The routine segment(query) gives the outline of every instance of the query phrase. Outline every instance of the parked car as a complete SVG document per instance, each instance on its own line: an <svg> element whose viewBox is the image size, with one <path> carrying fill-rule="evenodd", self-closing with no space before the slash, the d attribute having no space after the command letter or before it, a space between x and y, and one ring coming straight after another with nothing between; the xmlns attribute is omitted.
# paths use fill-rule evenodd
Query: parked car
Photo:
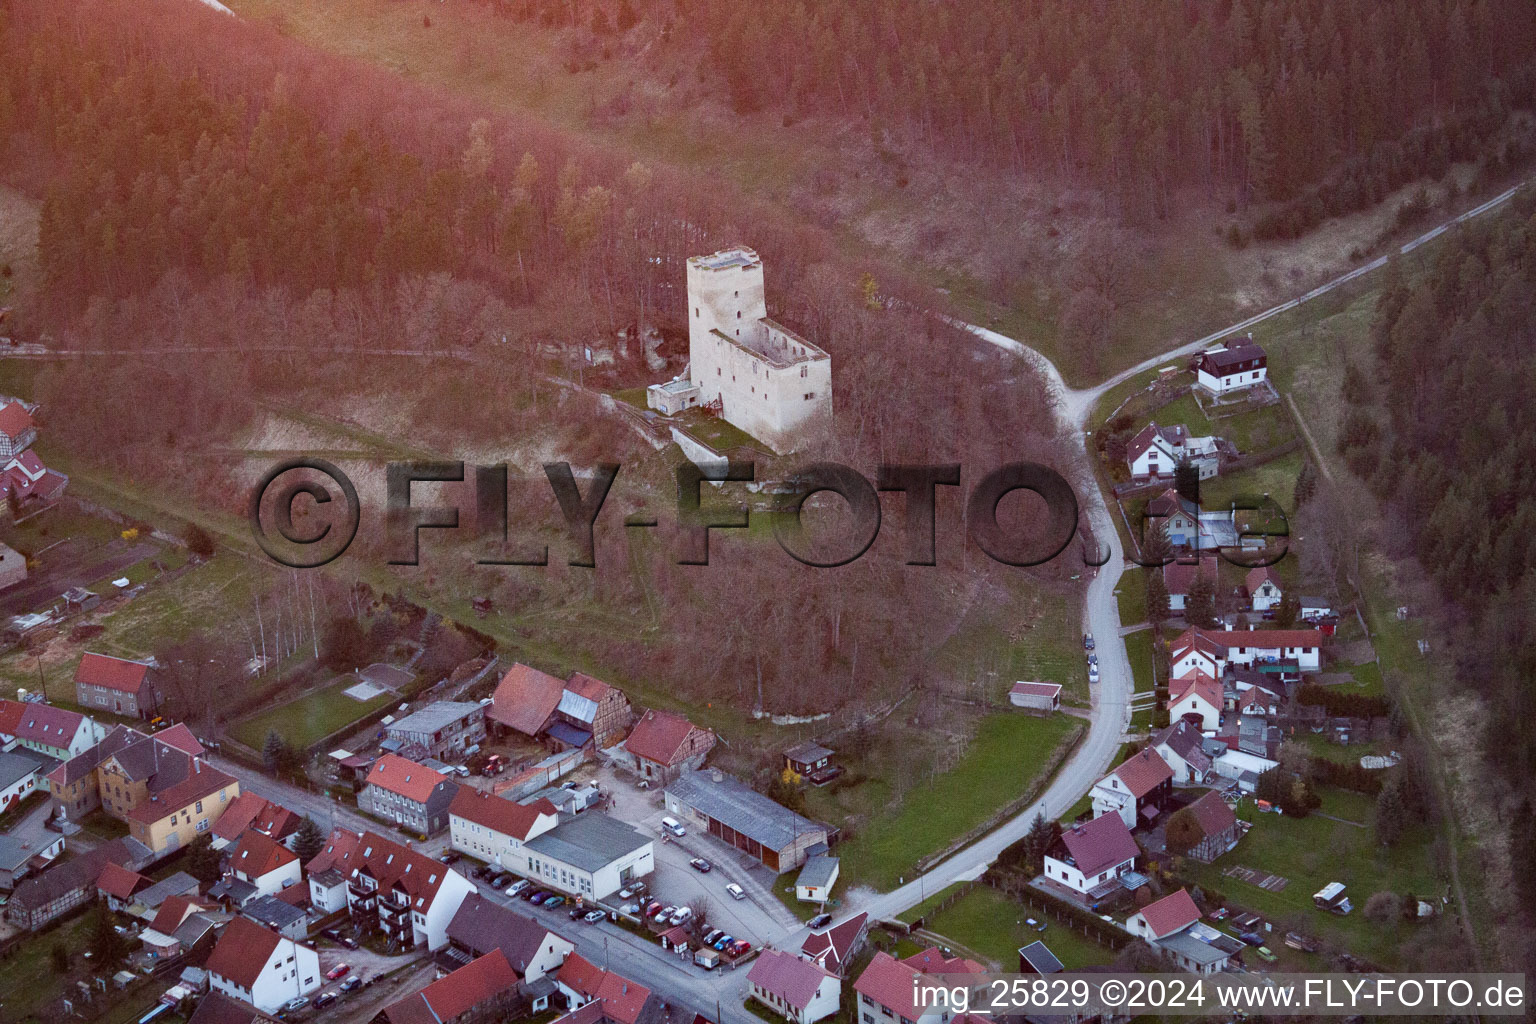
<svg viewBox="0 0 1536 1024"><path fill-rule="evenodd" d="M704 945L709 946L720 937L724 934L723 929L711 929L703 936L702 941Z"/></svg>
<svg viewBox="0 0 1536 1024"><path fill-rule="evenodd" d="M685 906L677 909L669 916L668 921L674 926L684 925L693 915L691 908Z"/></svg>
<svg viewBox="0 0 1536 1024"><path fill-rule="evenodd" d="M642 909L640 903L630 902L622 905L620 909L622 913L632 916L639 916Z"/></svg>
<svg viewBox="0 0 1536 1024"><path fill-rule="evenodd" d="M309 1006L311 1000L306 997L296 997L283 1004L279 1010L279 1014L290 1014L295 1013Z"/></svg>
<svg viewBox="0 0 1536 1024"><path fill-rule="evenodd" d="M349 993L363 986L363 978L359 975L354 975L343 982L340 987L340 991Z"/></svg>
<svg viewBox="0 0 1536 1024"><path fill-rule="evenodd" d="M595 923L604 920L606 916L604 912L600 910L590 910L584 915L583 920L588 923Z"/></svg>
<svg viewBox="0 0 1536 1024"><path fill-rule="evenodd" d="M349 964L345 963L339 963L326 973L327 980L335 980L344 976L350 972L351 968Z"/></svg>
<svg viewBox="0 0 1536 1024"><path fill-rule="evenodd" d="M643 890L637 883L626 886L618 891L619 898L627 900L639 894Z"/></svg>
<svg viewBox="0 0 1536 1024"><path fill-rule="evenodd" d="M479 865L472 870L471 874L473 879L482 880L488 880L496 873L494 868L488 865Z"/></svg>
<svg viewBox="0 0 1536 1024"><path fill-rule="evenodd" d="M542 906L546 908L554 908L563 905L566 901L564 897L559 895L552 895L543 902Z"/></svg>
<svg viewBox="0 0 1536 1024"><path fill-rule="evenodd" d="M659 921L669 919L677 908L671 905L667 905L658 909L655 913L650 915L655 920Z"/></svg>
<svg viewBox="0 0 1536 1024"><path fill-rule="evenodd" d="M1278 958L1267 946L1261 945L1254 950L1256 956L1268 963L1276 962Z"/></svg>
<svg viewBox="0 0 1536 1024"><path fill-rule="evenodd" d="M701 873L708 873L711 869L711 863L702 858L695 858L689 861L689 866Z"/></svg>
<svg viewBox="0 0 1536 1024"><path fill-rule="evenodd" d="M537 890L528 897L530 904L537 906L541 905L553 895L543 890Z"/></svg>
<svg viewBox="0 0 1536 1024"><path fill-rule="evenodd" d="M642 916L649 918L653 917L658 910L662 909L662 904L658 901L652 900L645 903Z"/></svg>
<svg viewBox="0 0 1536 1024"><path fill-rule="evenodd" d="M1100 676L1097 665L1090 665L1088 668L1088 676L1090 684L1098 684Z"/></svg>
<svg viewBox="0 0 1536 1024"><path fill-rule="evenodd" d="M512 882L516 876L509 872L499 872L491 881L492 886L496 888L503 888Z"/></svg>
<svg viewBox="0 0 1536 1024"><path fill-rule="evenodd" d="M1098 658L1095 652L1088 655L1088 662L1090 665L1097 666L1098 664Z"/></svg>
<svg viewBox="0 0 1536 1024"><path fill-rule="evenodd" d="M832 915L824 912L816 915L808 922L809 928L813 931L819 930L829 924L832 919Z"/></svg>
<svg viewBox="0 0 1536 1024"><path fill-rule="evenodd" d="M1083 645L1085 650L1092 651L1095 649L1095 644L1094 639L1091 633L1084 633Z"/></svg>
<svg viewBox="0 0 1536 1024"><path fill-rule="evenodd" d="M439 856L439 861L446 865L452 865L458 862L461 858L461 854L457 851L449 850Z"/></svg>
<svg viewBox="0 0 1536 1024"><path fill-rule="evenodd" d="M1252 946L1263 946L1265 942L1264 937L1257 932L1242 932L1238 937L1244 942Z"/></svg>
<svg viewBox="0 0 1536 1024"><path fill-rule="evenodd" d="M339 995L335 992L327 992L316 997L313 1004L316 1010L321 1010L329 1006L334 1003L339 999Z"/></svg>
<svg viewBox="0 0 1536 1024"><path fill-rule="evenodd" d="M736 940L729 948L729 952L732 957L737 958L742 957L752 949L751 943L745 940Z"/></svg>
<svg viewBox="0 0 1536 1024"><path fill-rule="evenodd" d="M720 938L713 944L713 948L719 951L723 951L730 945L736 941L733 936L726 934Z"/></svg>
<svg viewBox="0 0 1536 1024"><path fill-rule="evenodd" d="M725 891L735 900L741 900L746 898L746 893L740 886L735 883L730 883L725 887Z"/></svg>
<svg viewBox="0 0 1536 1024"><path fill-rule="evenodd" d="M661 826L662 830L676 837L680 838L686 836L686 830L682 824L675 819L670 817L664 817L661 821Z"/></svg>
<svg viewBox="0 0 1536 1024"><path fill-rule="evenodd" d="M507 886L505 891L508 896L517 896L529 887L531 884L527 879L520 879Z"/></svg>

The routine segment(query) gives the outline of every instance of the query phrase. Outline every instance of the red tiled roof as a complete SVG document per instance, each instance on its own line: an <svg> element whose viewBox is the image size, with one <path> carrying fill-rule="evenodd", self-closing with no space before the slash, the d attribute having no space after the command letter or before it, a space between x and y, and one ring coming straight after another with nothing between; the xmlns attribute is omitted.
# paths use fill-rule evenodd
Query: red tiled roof
<svg viewBox="0 0 1536 1024"><path fill-rule="evenodd" d="M769 949L761 952L748 974L748 982L770 994L776 995L789 1005L803 1010L816 995L825 980L833 976L820 966L782 951Z"/></svg>
<svg viewBox="0 0 1536 1024"><path fill-rule="evenodd" d="M1272 583L1277 589L1281 589L1281 581L1270 565L1252 568L1245 576L1245 587L1247 592L1251 597L1266 580Z"/></svg>
<svg viewBox="0 0 1536 1024"><path fill-rule="evenodd" d="M1254 629L1230 631L1206 631L1206 637L1225 648L1239 647L1265 649L1287 647L1320 647L1322 634L1317 629L1299 629L1285 630Z"/></svg>
<svg viewBox="0 0 1536 1024"><path fill-rule="evenodd" d="M946 974L985 973L985 968L976 961L958 957L946 957L938 947L931 947L902 960L904 964L926 974Z"/></svg>
<svg viewBox="0 0 1536 1024"><path fill-rule="evenodd" d="M1018 681L1013 684L1010 690L1010 694L1052 697L1056 696L1061 690L1061 684L1022 681Z"/></svg>
<svg viewBox="0 0 1536 1024"><path fill-rule="evenodd" d="M868 918L867 913L860 913L826 931L808 935L801 946L801 953L826 966L830 964L834 971L839 971L849 958L860 936L864 932Z"/></svg>
<svg viewBox="0 0 1536 1024"><path fill-rule="evenodd" d="M1152 937L1161 939L1185 929L1199 920L1201 914L1187 889L1183 888L1144 907L1139 913L1146 922Z"/></svg>
<svg viewBox="0 0 1536 1024"><path fill-rule="evenodd" d="M141 801L127 813L127 817L141 823L153 823L217 792L227 786L239 784L235 778L206 764L199 759L193 758L187 777L151 797Z"/></svg>
<svg viewBox="0 0 1536 1024"><path fill-rule="evenodd" d="M920 972L879 950L855 982L854 988L859 994L869 996L873 1001L898 1015L914 1021L921 1017L921 1011L915 1006L913 976Z"/></svg>
<svg viewBox="0 0 1536 1024"><path fill-rule="evenodd" d="M109 862L104 865L95 887L115 898L126 900L139 890L151 884L149 879L144 876L117 864Z"/></svg>
<svg viewBox="0 0 1536 1024"><path fill-rule="evenodd" d="M299 860L294 853L263 833L253 830L247 830L229 857L229 865L232 870L240 871L252 878L257 878Z"/></svg>
<svg viewBox="0 0 1536 1024"><path fill-rule="evenodd" d="M1218 835L1230 829L1236 822L1236 815L1217 791L1209 791L1187 808L1195 818L1206 836Z"/></svg>
<svg viewBox="0 0 1536 1024"><path fill-rule="evenodd" d="M578 672L572 675L565 685L565 689L577 695L599 703L616 689L609 684L583 673Z"/></svg>
<svg viewBox="0 0 1536 1024"><path fill-rule="evenodd" d="M79 662L75 676L75 683L97 686L124 693L139 694L148 677L149 666L144 663L86 651Z"/></svg>
<svg viewBox="0 0 1536 1024"><path fill-rule="evenodd" d="M557 981L584 997L589 998L594 996L602 982L605 972L577 953L573 952L567 956L556 975Z"/></svg>
<svg viewBox="0 0 1536 1024"><path fill-rule="evenodd" d="M258 813L251 827L281 841L297 830L302 820L302 816L280 805L268 802L263 810Z"/></svg>
<svg viewBox="0 0 1536 1024"><path fill-rule="evenodd" d="M391 1024L437 1024L455 1019L487 1003L518 985L517 975L500 950L492 950L408 997L387 1007L382 1013Z"/></svg>
<svg viewBox="0 0 1536 1024"><path fill-rule="evenodd" d="M250 989L260 977L262 970L282 939L279 934L244 917L236 917L230 921L206 963L208 973L218 975L243 988Z"/></svg>
<svg viewBox="0 0 1536 1024"><path fill-rule="evenodd" d="M1279 702L1275 696L1261 686L1251 686L1243 694L1238 703L1239 710L1244 711L1254 708L1274 708L1279 706Z"/></svg>
<svg viewBox="0 0 1536 1024"><path fill-rule="evenodd" d="M1188 562L1178 559L1161 567L1166 591L1171 595L1187 595L1196 577L1203 572L1214 582L1217 571L1213 559L1207 559L1200 562Z"/></svg>
<svg viewBox="0 0 1536 1024"><path fill-rule="evenodd" d="M18 730L21 719L27 705L17 701L6 699L0 701L0 734L14 736Z"/></svg>
<svg viewBox="0 0 1536 1024"><path fill-rule="evenodd" d="M350 859L361 839L361 834L339 827L333 830L321 852L315 855L309 863L302 866L306 874L319 873L334 867L345 872L350 871Z"/></svg>
<svg viewBox="0 0 1536 1024"><path fill-rule="evenodd" d="M1118 777L1133 797L1140 799L1161 783L1172 778L1172 770L1157 752L1149 747L1129 758L1111 772Z"/></svg>
<svg viewBox="0 0 1536 1024"><path fill-rule="evenodd" d="M395 754L383 754L369 771L366 779L367 783L398 794L416 803L425 803L440 784L449 781L447 777L435 771Z"/></svg>
<svg viewBox="0 0 1536 1024"><path fill-rule="evenodd" d="M449 807L450 814L487 828L494 832L524 841L531 838L540 818L544 816L558 817L558 810L549 800L542 798L526 805L516 803L512 800L494 796L469 786L461 786Z"/></svg>
<svg viewBox="0 0 1536 1024"><path fill-rule="evenodd" d="M651 994L649 989L616 973L603 971L575 952L567 956L556 977L558 982L586 997L602 1003L604 1017L619 1024L635 1024Z"/></svg>
<svg viewBox="0 0 1536 1024"><path fill-rule="evenodd" d="M452 870L434 859L370 831L363 833L356 847L346 861L352 873L365 871L376 879L380 889L398 887L409 896L413 910L424 912L433 901L444 879Z"/></svg>
<svg viewBox="0 0 1536 1024"><path fill-rule="evenodd" d="M1213 658L1224 658L1226 654L1225 646L1214 641L1210 632L1193 627L1184 631L1174 642L1170 649L1172 660L1178 660L1185 652L1193 650Z"/></svg>
<svg viewBox="0 0 1536 1024"><path fill-rule="evenodd" d="M21 712L11 732L16 737L57 747L68 747L85 718L82 714L45 704L19 703Z"/></svg>
<svg viewBox="0 0 1536 1024"><path fill-rule="evenodd" d="M34 424L31 416L20 402L13 400L0 408L0 432L14 439Z"/></svg>
<svg viewBox="0 0 1536 1024"><path fill-rule="evenodd" d="M192 756L199 756L205 753L205 749L187 726L183 723L177 723L154 734L155 739Z"/></svg>
<svg viewBox="0 0 1536 1024"><path fill-rule="evenodd" d="M1078 870L1085 876L1094 876L1138 856L1139 849L1129 830L1118 814L1107 813L1064 831L1061 840Z"/></svg>
<svg viewBox="0 0 1536 1024"><path fill-rule="evenodd" d="M162 902L149 926L153 930L167 936L172 935L175 931L190 914L200 909L198 904L183 895L170 895Z"/></svg>
<svg viewBox="0 0 1536 1024"><path fill-rule="evenodd" d="M685 717L667 711L647 710L634 727L623 745L635 756L669 767L683 760L682 751L689 736L698 728Z"/></svg>
<svg viewBox="0 0 1536 1024"><path fill-rule="evenodd" d="M1206 673L1197 672L1173 681L1170 693L1169 706L1170 710L1191 694L1204 700L1213 708L1220 710L1223 704L1222 686Z"/></svg>
<svg viewBox="0 0 1536 1024"><path fill-rule="evenodd" d="M218 820L212 827L213 836L233 842L238 841L266 808L267 802L265 798L248 791L240 794L228 804Z"/></svg>
<svg viewBox="0 0 1536 1024"><path fill-rule="evenodd" d="M536 736L542 731L558 705L566 685L560 680L522 663L517 663L505 674L494 692L492 705L487 709L488 716L505 726L530 736Z"/></svg>

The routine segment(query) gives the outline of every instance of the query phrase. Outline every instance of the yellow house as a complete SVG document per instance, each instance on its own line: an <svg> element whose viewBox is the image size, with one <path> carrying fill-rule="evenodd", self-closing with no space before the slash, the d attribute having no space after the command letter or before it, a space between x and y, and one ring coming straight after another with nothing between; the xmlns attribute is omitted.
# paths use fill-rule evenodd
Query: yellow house
<svg viewBox="0 0 1536 1024"><path fill-rule="evenodd" d="M227 807L241 793L238 779L205 764L198 758L189 758L188 774L182 781L142 800L124 815L131 837L148 846L157 856L167 854L190 844L199 836L209 831Z"/></svg>

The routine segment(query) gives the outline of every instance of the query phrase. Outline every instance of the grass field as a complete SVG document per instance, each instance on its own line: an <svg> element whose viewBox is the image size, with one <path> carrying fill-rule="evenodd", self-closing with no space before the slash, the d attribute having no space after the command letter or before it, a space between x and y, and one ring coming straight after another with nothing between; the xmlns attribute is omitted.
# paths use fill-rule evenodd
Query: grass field
<svg viewBox="0 0 1536 1024"><path fill-rule="evenodd" d="M1253 822L1253 827L1236 849L1211 866L1186 862L1185 881L1222 892L1237 905L1260 912L1280 926L1318 936L1350 952L1387 966L1396 964L1401 942L1416 925L1367 921L1362 908L1368 896L1382 890L1424 898L1437 897L1446 884L1435 869L1432 832L1423 829L1407 837L1399 847L1389 849L1378 846L1371 828L1314 815L1298 820L1274 814L1256 814L1249 799L1239 806L1239 816ZM1325 789L1323 811L1352 821L1370 817L1370 798ZM1352 914L1340 916L1315 910L1311 896L1331 881L1344 882L1356 908ZM1222 869L1235 864L1284 876L1289 882L1281 892L1272 892L1222 875Z"/></svg>
<svg viewBox="0 0 1536 1024"><path fill-rule="evenodd" d="M1022 923L1030 915L1018 904L1013 902L1003 893L988 886L978 885L948 908L925 923L927 929L945 937L995 963L1000 970L1012 972L1018 969L1018 949L1036 940L1043 941L1068 969L1108 964L1116 957L1113 951L1054 922L1042 934Z"/></svg>
<svg viewBox="0 0 1536 1024"><path fill-rule="evenodd" d="M319 690L247 718L229 727L231 737L260 752L269 731L275 731L295 747L307 747L329 734L398 699L394 694L385 693L366 702L357 702L341 692L357 681L347 676Z"/></svg>
<svg viewBox="0 0 1536 1024"><path fill-rule="evenodd" d="M1147 569L1136 567L1130 567L1125 570L1119 581L1116 592L1121 626L1130 626L1146 621L1147 615L1146 599Z"/></svg>
<svg viewBox="0 0 1536 1024"><path fill-rule="evenodd" d="M914 873L918 861L987 820L990 815L1025 793L1042 770L1051 754L1076 726L1075 720L1059 715L1044 718L1003 711L984 717L970 746L953 769L915 782L902 798L891 802L883 813L858 827L853 838L840 845L842 875L850 881L888 889L900 878Z"/></svg>

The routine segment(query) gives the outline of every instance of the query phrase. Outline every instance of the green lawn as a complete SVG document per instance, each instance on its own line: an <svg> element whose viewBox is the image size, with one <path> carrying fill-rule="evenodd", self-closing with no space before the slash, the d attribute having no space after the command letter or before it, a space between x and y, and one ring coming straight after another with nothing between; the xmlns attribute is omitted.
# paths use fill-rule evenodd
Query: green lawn
<svg viewBox="0 0 1536 1024"><path fill-rule="evenodd" d="M1265 914L1280 928L1300 930L1331 942L1340 948L1389 967L1398 962L1399 948L1416 926L1410 924L1377 924L1366 920L1362 909L1369 895L1382 890L1425 897L1440 895L1446 883L1435 870L1431 830L1416 830L1396 849L1378 847L1372 829L1313 815L1299 820L1273 814L1257 814L1247 799L1239 808L1239 815L1255 824L1239 846L1211 866L1185 862L1185 881L1222 892L1236 905ZM1344 882L1356 910L1342 917L1314 909L1312 895L1331 881ZM1323 811L1353 820L1369 814L1369 799L1353 793L1325 790ZM1222 869L1233 864L1279 874L1290 880L1282 892L1272 892L1222 875Z"/></svg>
<svg viewBox="0 0 1536 1024"><path fill-rule="evenodd" d="M897 920L909 925L926 916L946 898L961 886L968 883L956 882L933 893L928 894L921 902L898 915Z"/></svg>
<svg viewBox="0 0 1536 1024"><path fill-rule="evenodd" d="M1222 507L1240 499L1256 504L1266 495L1279 504L1281 510L1289 514L1295 510L1294 499L1295 485L1305 458L1305 452L1296 451L1257 467L1203 481L1201 485L1202 505L1208 509Z"/></svg>
<svg viewBox="0 0 1536 1024"><path fill-rule="evenodd" d="M865 883L885 890L897 884L898 878L914 875L918 861L986 821L989 816L1026 793L1047 763L1052 753L1078 725L1073 719L1059 715L1044 718L1013 712L999 712L984 717L968 749L952 770L925 778L905 780L912 787L898 800L892 800L880 814L860 826L851 839L841 844L841 873L851 883Z"/></svg>
<svg viewBox="0 0 1536 1024"><path fill-rule="evenodd" d="M1127 626L1138 624L1147 620L1146 591L1147 569L1136 567L1126 569L1119 581L1116 592L1121 624Z"/></svg>
<svg viewBox="0 0 1536 1024"><path fill-rule="evenodd" d="M348 676L319 690L247 718L233 725L229 731L233 738L257 751L261 750L269 731L275 731L295 747L304 748L367 714L398 699L394 694L385 693L366 702L357 702L341 692L357 681Z"/></svg>
<svg viewBox="0 0 1536 1024"><path fill-rule="evenodd" d="M956 679L972 680L996 677L996 686L977 697L1004 706L1008 688L1016 681L1047 681L1063 685L1062 701L1087 707L1089 697L1086 664L1081 645L1081 595L1076 586L1051 587L1031 585L1016 588L1007 601L999 604L977 603L964 621L933 656L933 661Z"/></svg>
<svg viewBox="0 0 1536 1024"><path fill-rule="evenodd" d="M1010 972L1018 970L1018 949L1036 940L1043 941L1068 969L1107 964L1116 957L1113 951L1052 921L1044 932L1037 932L1023 923L1030 915L1022 905L1013 902L1002 892L985 885L978 885L946 910L925 923L926 929L939 934L997 964L999 969Z"/></svg>
<svg viewBox="0 0 1536 1024"><path fill-rule="evenodd" d="M1131 664L1134 680L1134 692L1139 693L1151 692L1154 688L1153 669L1153 656L1154 630L1148 629L1131 633L1124 638L1128 658Z"/></svg>

